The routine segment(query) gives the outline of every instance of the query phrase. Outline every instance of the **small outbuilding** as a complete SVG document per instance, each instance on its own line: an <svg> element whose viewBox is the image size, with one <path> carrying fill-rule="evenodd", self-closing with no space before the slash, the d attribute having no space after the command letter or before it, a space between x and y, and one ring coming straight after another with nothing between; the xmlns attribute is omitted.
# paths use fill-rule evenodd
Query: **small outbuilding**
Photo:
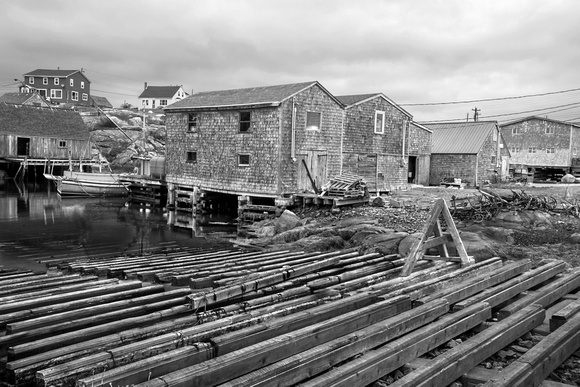
<svg viewBox="0 0 580 387"><path fill-rule="evenodd" d="M461 178L461 183L477 187L487 181L501 180L507 177L510 154L506 146L496 121L478 121L475 122L425 123L425 127L433 131L433 147L431 156L430 185L440 185L442 182Z"/></svg>

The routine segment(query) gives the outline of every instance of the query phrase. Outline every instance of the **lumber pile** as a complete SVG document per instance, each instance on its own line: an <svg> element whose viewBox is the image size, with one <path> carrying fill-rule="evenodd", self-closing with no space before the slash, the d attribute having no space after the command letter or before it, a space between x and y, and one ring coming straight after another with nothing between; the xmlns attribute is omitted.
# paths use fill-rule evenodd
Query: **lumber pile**
<svg viewBox="0 0 580 387"><path fill-rule="evenodd" d="M350 250L322 253L287 252L199 251L176 251L141 258L142 267L128 259L99 258L62 263L63 274L24 273L0 276L0 378L6 385L151 386L191 386L300 385L313 386L344 385L364 386L385 377L396 385L448 385L457 380L496 383L491 385L539 385L556 366L579 349L580 271L569 271L562 261L553 261L534 268L528 260L505 263L498 257L463 267L457 262L418 260L409 276L400 277L404 261L398 255L365 254ZM478 364L530 332L540 341L502 372L484 373ZM181 287L167 289L167 278L177 278L182 272ZM451 340L459 344L451 348L445 348ZM143 283L143 277L160 284Z"/></svg>

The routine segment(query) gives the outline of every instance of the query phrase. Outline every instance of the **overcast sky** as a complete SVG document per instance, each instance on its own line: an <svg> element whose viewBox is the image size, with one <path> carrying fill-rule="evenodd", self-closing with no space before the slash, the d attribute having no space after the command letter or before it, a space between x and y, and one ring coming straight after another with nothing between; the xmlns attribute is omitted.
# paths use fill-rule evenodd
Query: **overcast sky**
<svg viewBox="0 0 580 387"><path fill-rule="evenodd" d="M473 119L473 108L481 109L480 118L503 122L524 116L539 115L561 120L580 120L580 89L580 75L580 36L579 32L580 1L576 0L387 0L205 0L114 0L85 1L71 0L0 0L0 93L17 91L15 79L23 79L22 74L37 69L83 69L91 84L92 94L107 97L115 107L126 101L136 106L144 85L182 85L187 92L230 89L310 81L318 81L334 95L382 92L413 115L416 121L457 120ZM452 102L527 96L535 94L547 94L533 97L423 106L410 104Z"/></svg>

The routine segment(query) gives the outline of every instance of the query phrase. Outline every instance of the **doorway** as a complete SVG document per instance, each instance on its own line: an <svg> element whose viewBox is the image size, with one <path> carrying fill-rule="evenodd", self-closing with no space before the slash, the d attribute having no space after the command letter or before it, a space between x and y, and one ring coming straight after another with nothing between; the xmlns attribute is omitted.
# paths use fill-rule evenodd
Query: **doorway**
<svg viewBox="0 0 580 387"><path fill-rule="evenodd" d="M417 157L415 156L409 156L408 159L408 183L416 184L416 175Z"/></svg>
<svg viewBox="0 0 580 387"><path fill-rule="evenodd" d="M311 191L319 190L322 185L326 183L327 175L327 155L326 151L307 151L306 155L298 155L298 190ZM316 188L314 190L313 184Z"/></svg>
<svg viewBox="0 0 580 387"><path fill-rule="evenodd" d="M17 137L17 156L30 156L30 138Z"/></svg>

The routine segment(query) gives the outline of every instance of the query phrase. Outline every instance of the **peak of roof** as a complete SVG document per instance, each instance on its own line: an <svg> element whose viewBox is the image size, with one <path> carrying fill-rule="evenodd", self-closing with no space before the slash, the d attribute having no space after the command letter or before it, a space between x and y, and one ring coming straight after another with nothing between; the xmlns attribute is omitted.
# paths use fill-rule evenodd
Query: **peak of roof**
<svg viewBox="0 0 580 387"><path fill-rule="evenodd" d="M80 72L79 70L66 70L56 69L58 70L50 69L37 69L23 75L26 76L34 76L57 77L64 77L69 76L75 73Z"/></svg>
<svg viewBox="0 0 580 387"><path fill-rule="evenodd" d="M298 93L314 85L318 85L334 99L337 100L329 93L316 81L308 82L278 85L236 89L212 91L203 91L195 93L184 99L176 102L169 106L164 110L194 108L213 108L235 106L264 105L276 105Z"/></svg>
<svg viewBox="0 0 580 387"><path fill-rule="evenodd" d="M172 98L182 86L147 86L147 88L140 94L138 98Z"/></svg>

